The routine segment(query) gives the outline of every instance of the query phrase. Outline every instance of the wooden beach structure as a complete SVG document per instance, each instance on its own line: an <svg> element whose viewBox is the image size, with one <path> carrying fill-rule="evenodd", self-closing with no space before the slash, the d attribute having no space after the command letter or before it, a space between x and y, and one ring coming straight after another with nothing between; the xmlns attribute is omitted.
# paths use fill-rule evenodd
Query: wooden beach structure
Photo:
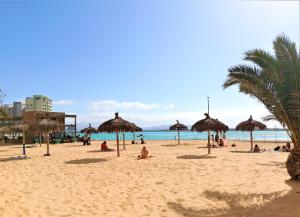
<svg viewBox="0 0 300 217"><path fill-rule="evenodd" d="M16 118L7 117L0 119L0 127L11 127L16 125L25 124L29 126L29 128L26 133L26 137L25 141L28 145L29 144L33 143L34 138L41 135L42 131L42 127L38 123L42 121L43 120L50 120L55 122L62 127L57 128L53 133L56 133L65 134L65 130L66 128L70 128L74 129L73 134L74 137L76 137L77 125L77 116L75 115L67 114L63 112L56 112L34 111L28 111L23 113L22 117ZM69 118L73 119L72 123L70 124L66 124L66 119Z"/></svg>

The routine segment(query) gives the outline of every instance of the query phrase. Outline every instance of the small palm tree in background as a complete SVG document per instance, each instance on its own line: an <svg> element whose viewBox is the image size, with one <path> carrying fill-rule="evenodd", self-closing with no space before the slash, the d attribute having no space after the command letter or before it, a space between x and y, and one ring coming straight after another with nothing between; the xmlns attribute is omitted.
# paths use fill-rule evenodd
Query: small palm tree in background
<svg viewBox="0 0 300 217"><path fill-rule="evenodd" d="M293 179L300 179L300 57L297 51L296 44L289 39L286 35L283 34L276 37L272 44L276 55L273 55L261 49L254 49L246 52L245 55L244 60L254 63L254 65L246 65L244 64L232 66L228 71L229 71L228 77L223 86L225 88L235 85L239 85L239 91L248 95L260 101L268 110L272 114L264 118L267 120L276 120L280 122L289 135L294 145L294 148L290 154L286 163L288 172Z"/></svg>

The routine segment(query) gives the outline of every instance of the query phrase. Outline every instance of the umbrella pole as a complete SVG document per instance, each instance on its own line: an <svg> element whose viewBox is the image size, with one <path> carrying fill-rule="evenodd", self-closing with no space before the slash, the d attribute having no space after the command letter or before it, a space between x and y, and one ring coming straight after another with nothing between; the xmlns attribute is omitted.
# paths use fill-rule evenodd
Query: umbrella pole
<svg viewBox="0 0 300 217"><path fill-rule="evenodd" d="M120 157L119 146L119 141L118 132L116 132L117 146L117 156Z"/></svg>
<svg viewBox="0 0 300 217"><path fill-rule="evenodd" d="M251 129L250 133L251 147L251 151L253 151L253 136L252 131Z"/></svg>
<svg viewBox="0 0 300 217"><path fill-rule="evenodd" d="M178 131L178 146L180 143L180 137L179 128Z"/></svg>
<svg viewBox="0 0 300 217"><path fill-rule="evenodd" d="M4 146L5 144L5 133L3 131L3 138L2 136L3 142L2 140Z"/></svg>
<svg viewBox="0 0 300 217"><path fill-rule="evenodd" d="M122 137L123 135L123 149L126 150L125 143L125 134L124 131Z"/></svg>
<svg viewBox="0 0 300 217"><path fill-rule="evenodd" d="M26 156L26 152L25 139L25 130L24 129L22 133L23 133L22 139L23 141L22 140L23 144L23 155Z"/></svg>
<svg viewBox="0 0 300 217"><path fill-rule="evenodd" d="M211 152L210 138L210 130L208 130L208 154L212 153Z"/></svg>
<svg viewBox="0 0 300 217"><path fill-rule="evenodd" d="M49 131L47 131L47 154L46 152L45 156L50 156L49 145Z"/></svg>

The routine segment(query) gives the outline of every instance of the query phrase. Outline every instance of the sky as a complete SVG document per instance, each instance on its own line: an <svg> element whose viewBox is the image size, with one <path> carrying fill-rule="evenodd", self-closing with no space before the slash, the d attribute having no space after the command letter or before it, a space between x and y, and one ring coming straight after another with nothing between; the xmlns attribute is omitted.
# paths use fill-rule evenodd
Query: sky
<svg viewBox="0 0 300 217"><path fill-rule="evenodd" d="M231 127L235 127L239 122L248 119L252 113L254 119L261 120L268 113L264 106L255 100L239 92L237 86L223 90L222 85L226 79L229 67L236 64L244 63L242 60L244 52L250 49L259 48L272 52L272 42L278 34L284 33L299 44L299 6L297 1L248 1L210 0L188 1L122 1L44 1L0 2L0 87L7 95L2 101L7 104L17 101L24 101L25 97L40 94L50 97L53 101L53 111L77 114L80 127L92 123L96 128L104 121L114 117L114 112L119 112L120 116L143 127L166 125L173 124L177 120L185 124L190 125L203 118L207 108L207 97L210 97L210 115L222 121ZM281 127L277 122L267 122L268 127Z"/></svg>

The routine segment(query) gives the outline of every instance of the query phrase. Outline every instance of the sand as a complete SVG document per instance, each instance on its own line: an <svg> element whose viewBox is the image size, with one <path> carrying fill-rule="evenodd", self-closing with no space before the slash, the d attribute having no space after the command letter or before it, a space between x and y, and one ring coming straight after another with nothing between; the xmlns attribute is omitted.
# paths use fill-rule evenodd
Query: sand
<svg viewBox="0 0 300 217"><path fill-rule="evenodd" d="M289 153L273 152L274 143L258 143L268 151L262 153L247 153L250 143L238 142L237 147L213 148L210 156L206 155L205 141L184 141L185 145L173 146L176 141L147 141L147 146L152 158L144 160L135 160L141 149L141 144L127 145L127 150L121 150L121 157L117 158L115 152L99 152L100 142L93 141L91 146L83 146L79 143L51 145L50 149L51 157L42 156L46 151L46 146L31 148L26 149L29 159L15 159L10 157L16 157L22 153L20 146L0 146L0 216L10 217L17 216L80 216L145 217L150 216L161 217L174 216L209 217L243 217L300 217L300 184L290 181L284 164ZM114 142L110 141L107 146L115 148ZM225 143L231 144L232 140Z"/></svg>

